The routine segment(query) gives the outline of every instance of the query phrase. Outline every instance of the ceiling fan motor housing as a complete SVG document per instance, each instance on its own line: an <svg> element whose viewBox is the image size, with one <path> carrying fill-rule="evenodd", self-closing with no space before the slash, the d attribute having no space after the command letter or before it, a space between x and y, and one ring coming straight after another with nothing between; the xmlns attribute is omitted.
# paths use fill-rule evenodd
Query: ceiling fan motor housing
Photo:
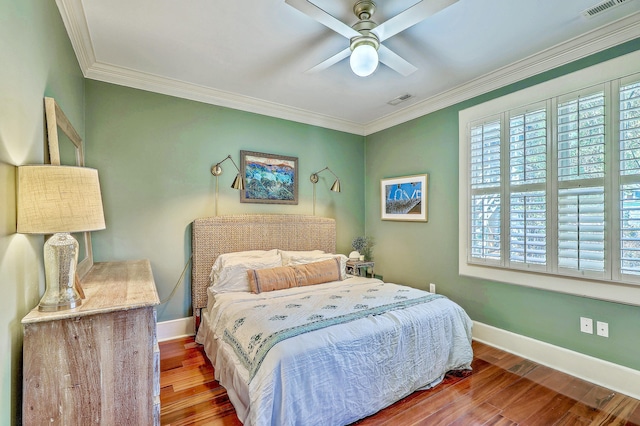
<svg viewBox="0 0 640 426"><path fill-rule="evenodd" d="M364 45L372 45L377 51L380 44L378 37L375 34L371 32L377 25L371 18L375 12L376 6L371 0L360 0L354 4L353 10L359 21L352 26L353 29L359 32L362 36L357 36L350 39L350 45L352 52L357 46Z"/></svg>
<svg viewBox="0 0 640 426"><path fill-rule="evenodd" d="M353 9L354 14L361 20L367 20L371 18L375 12L376 8L375 3L369 0L360 0L355 3Z"/></svg>

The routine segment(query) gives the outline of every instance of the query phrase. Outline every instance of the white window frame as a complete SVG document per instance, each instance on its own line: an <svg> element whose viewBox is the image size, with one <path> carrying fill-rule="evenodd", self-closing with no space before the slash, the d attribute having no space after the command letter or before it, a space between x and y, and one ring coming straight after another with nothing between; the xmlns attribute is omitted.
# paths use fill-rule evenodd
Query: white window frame
<svg viewBox="0 0 640 426"><path fill-rule="evenodd" d="M469 163L469 139L470 124L510 111L597 85L616 80L611 90L618 88L617 80L640 72L640 51L628 54L522 90L472 107L459 112L459 275L478 278L609 301L640 306L640 285L598 280L579 277L562 276L551 273L536 273L530 268L526 270L509 268L507 259L502 260L508 264L495 267L468 262L470 216ZM619 235L619 224L617 208L612 207L615 211L608 210L606 214L614 214L616 218L610 222L614 226L608 230L608 235ZM611 249L613 261L619 258L617 243L618 238L609 238L606 242ZM617 120L612 119L606 123L608 127L607 134L618 130L610 123ZM555 244L557 236L552 233L546 237ZM555 156L549 156L547 161L555 161ZM618 111L618 105L613 105L613 112ZM616 171L619 165L615 162ZM509 253L503 252L506 258ZM612 154L610 149L606 155ZM553 178L548 175L548 180Z"/></svg>

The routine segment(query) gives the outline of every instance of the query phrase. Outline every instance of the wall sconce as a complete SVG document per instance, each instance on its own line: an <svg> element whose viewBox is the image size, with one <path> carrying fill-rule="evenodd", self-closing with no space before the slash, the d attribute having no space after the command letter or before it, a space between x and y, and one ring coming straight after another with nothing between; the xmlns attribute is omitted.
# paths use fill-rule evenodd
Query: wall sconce
<svg viewBox="0 0 640 426"><path fill-rule="evenodd" d="M328 170L336 179L330 189L334 192L341 192L340 181L338 177L328 166L316 172L311 174L310 180L313 184L313 215L315 215L316 197L316 184L319 180L319 173L324 172L322 171Z"/></svg>
<svg viewBox="0 0 640 426"><path fill-rule="evenodd" d="M17 197L17 232L32 234L54 234L44 243L44 259L46 290L39 304L39 311L56 311L74 308L81 305L81 299L75 287L76 272L79 243L70 233L106 229L97 170L83 167L40 165L18 166L17 173L18 180Z"/></svg>
<svg viewBox="0 0 640 426"><path fill-rule="evenodd" d="M231 188L243 191L245 188L244 178L241 175L239 167L238 167L229 154L226 158L214 165L211 169L211 173L216 177L215 200L215 216L219 215L218 214L218 195L219 191L218 184L218 178L223 172L221 164L227 160L231 160L238 172L231 186Z"/></svg>

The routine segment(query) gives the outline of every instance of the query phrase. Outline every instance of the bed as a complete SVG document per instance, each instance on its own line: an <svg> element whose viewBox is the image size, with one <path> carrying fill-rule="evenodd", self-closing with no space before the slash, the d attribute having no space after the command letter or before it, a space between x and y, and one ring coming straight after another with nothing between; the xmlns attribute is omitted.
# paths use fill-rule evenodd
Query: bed
<svg viewBox="0 0 640 426"><path fill-rule="evenodd" d="M336 225L334 219L296 215L234 215L196 219L192 225L192 301L198 329L196 341L202 344L214 367L215 377L225 388L240 420L246 425L345 425L373 414L419 389L436 386L449 370L469 370L473 355L471 347L471 321L462 308L445 297L372 278L346 276L344 270L345 255L331 255L336 250Z"/></svg>

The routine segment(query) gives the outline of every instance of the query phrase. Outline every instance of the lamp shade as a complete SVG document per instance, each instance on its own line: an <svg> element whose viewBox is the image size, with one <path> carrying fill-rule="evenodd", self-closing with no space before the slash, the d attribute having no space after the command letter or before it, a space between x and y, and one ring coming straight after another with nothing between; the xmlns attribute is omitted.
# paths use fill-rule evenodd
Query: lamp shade
<svg viewBox="0 0 640 426"><path fill-rule="evenodd" d="M97 170L83 167L40 165L28 165L18 167L17 210L17 233L50 234L61 232L79 232L105 229L105 223L101 195Z"/></svg>

